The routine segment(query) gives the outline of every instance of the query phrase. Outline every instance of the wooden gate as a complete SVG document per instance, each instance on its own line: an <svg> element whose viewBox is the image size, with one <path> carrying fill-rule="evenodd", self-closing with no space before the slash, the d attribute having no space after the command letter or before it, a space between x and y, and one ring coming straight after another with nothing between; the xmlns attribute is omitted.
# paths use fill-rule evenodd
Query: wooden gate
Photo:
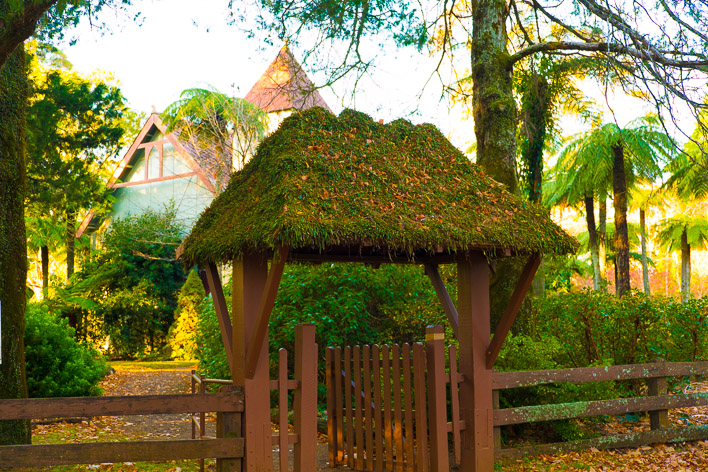
<svg viewBox="0 0 708 472"><path fill-rule="evenodd" d="M448 433L452 433L455 466L460 464L460 431L465 427L460 420L458 386L460 376L457 370L456 349L453 345L448 348L448 372L446 366L443 327L436 326L427 328L425 345L418 343L412 345L333 347L327 348L327 398L329 453L330 466L346 465L355 470L364 471L432 471L449 470ZM447 407L447 398L450 398L450 412ZM451 378L454 388L449 388Z"/></svg>

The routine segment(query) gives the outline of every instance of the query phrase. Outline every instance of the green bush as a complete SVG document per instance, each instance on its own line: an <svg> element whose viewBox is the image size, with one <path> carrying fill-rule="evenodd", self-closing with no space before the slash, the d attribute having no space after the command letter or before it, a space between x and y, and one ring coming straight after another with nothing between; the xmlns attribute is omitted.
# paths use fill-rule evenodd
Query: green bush
<svg viewBox="0 0 708 472"><path fill-rule="evenodd" d="M98 395L102 393L97 384L106 372L106 363L94 349L75 341L74 332L65 319L59 319L48 311L47 307L39 304L29 304L26 315L25 346L27 384L29 396L33 398Z"/></svg>
<svg viewBox="0 0 708 472"><path fill-rule="evenodd" d="M329 346L373 344L411 343L423 340L426 326L432 324L447 324L445 315L437 299L432 285L420 266L386 265L376 268L362 264L316 264L288 264L283 275L269 325L269 347L272 366L277 366L278 349L285 348L294 353L295 326L300 323L314 323L320 352L320 371L324 372L324 351ZM212 302L209 297L202 305L197 328L197 354L201 371L208 376L224 377L230 375ZM442 268L443 277L447 282L455 275L446 268ZM230 283L224 283L225 292L230 293ZM452 340L452 332L448 329L447 337ZM454 286L450 296L455 297ZM291 362L295 355L289 355ZM227 295L228 304L231 297Z"/></svg>
<svg viewBox="0 0 708 472"><path fill-rule="evenodd" d="M204 299L200 305L195 335L196 353L196 358L199 363L199 371L204 374L209 378L224 379L230 379L231 375L221 334L219 323L215 311L212 296ZM231 312L231 282L224 282L223 288L229 312Z"/></svg>
<svg viewBox="0 0 708 472"><path fill-rule="evenodd" d="M167 207L162 211L147 210L142 214L113 220L102 238L100 249L92 253L89 261L73 276L66 289L58 289L52 303L64 316L75 318L78 338L91 342L96 346L107 346L106 354L114 358L140 358L161 356L166 344L167 333L174 320L174 315L177 304L177 292L185 280L184 268L176 259L175 253L184 231L177 220L174 208Z"/></svg>

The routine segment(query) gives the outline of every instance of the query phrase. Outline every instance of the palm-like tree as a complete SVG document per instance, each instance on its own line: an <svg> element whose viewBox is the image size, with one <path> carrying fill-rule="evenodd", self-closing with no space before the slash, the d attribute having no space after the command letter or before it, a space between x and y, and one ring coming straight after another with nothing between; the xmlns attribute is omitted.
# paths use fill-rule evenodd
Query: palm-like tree
<svg viewBox="0 0 708 472"><path fill-rule="evenodd" d="M267 128L267 114L257 106L243 99L231 97L212 88L191 88L183 91L180 95L180 99L169 105L162 116L170 132L177 131L184 140L202 152L200 157L209 161L204 163L214 181L216 190L223 190L234 168L240 169L255 151L255 149L265 135Z"/></svg>
<svg viewBox="0 0 708 472"><path fill-rule="evenodd" d="M663 220L659 225L659 231L657 237L659 244L670 252L680 249L681 253L681 296L682 302L686 302L690 297L690 290L691 268L690 254L691 248L701 245L705 246L708 241L708 220L699 216L692 216L681 214Z"/></svg>
<svg viewBox="0 0 708 472"><path fill-rule="evenodd" d="M599 253L593 211L593 197L598 194L602 199L612 188L615 226L615 260L617 276L617 293L620 297L630 290L629 267L629 248L627 222L627 191L640 180L653 180L660 174L659 163L674 155L674 144L670 137L663 132L656 117L646 116L634 121L627 128L621 128L614 123L607 123L575 136L562 151L554 170L557 176L556 188L567 202L584 200L593 260L593 269L597 270L593 286L598 287L599 277ZM551 204L556 196L546 200Z"/></svg>
<svg viewBox="0 0 708 472"><path fill-rule="evenodd" d="M664 193L661 188L650 186L637 186L632 189L631 196L631 202L633 207L639 209L640 227L641 257L644 293L648 296L652 295L649 281L648 264L648 258L646 244L647 237L646 216L647 212L651 210L651 208L662 204L664 200Z"/></svg>
<svg viewBox="0 0 708 472"><path fill-rule="evenodd" d="M25 216L28 249L40 252L42 283L42 294L46 299L49 282L49 254L50 248L59 247L66 230L65 226L56 222L50 218L45 218L30 216Z"/></svg>

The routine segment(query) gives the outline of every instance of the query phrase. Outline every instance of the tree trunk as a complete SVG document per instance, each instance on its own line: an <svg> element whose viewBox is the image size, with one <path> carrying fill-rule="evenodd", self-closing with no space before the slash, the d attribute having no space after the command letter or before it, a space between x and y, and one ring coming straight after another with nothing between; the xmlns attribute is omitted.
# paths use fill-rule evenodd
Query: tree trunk
<svg viewBox="0 0 708 472"><path fill-rule="evenodd" d="M606 255L607 233L606 227L607 217L607 201L605 196L601 196L599 204L598 225L598 241L599 255L600 279L601 284L600 291L607 292L606 273Z"/></svg>
<svg viewBox="0 0 708 472"><path fill-rule="evenodd" d="M75 239L76 231L75 212L72 210L67 210L66 215L67 222L66 233L66 272L67 282L69 281L74 272L75 258Z"/></svg>
<svg viewBox="0 0 708 472"><path fill-rule="evenodd" d="M690 284L691 272L690 249L690 245L688 244L687 233L685 228L681 236L681 299L683 304L690 299Z"/></svg>
<svg viewBox="0 0 708 472"><path fill-rule="evenodd" d="M627 192L624 163L623 147L621 143L617 143L613 148L614 159L613 160L613 196L614 210L615 232L614 242L615 246L615 261L617 277L616 284L616 293L619 298L631 290L629 270L629 251L627 217Z"/></svg>
<svg viewBox="0 0 708 472"><path fill-rule="evenodd" d="M473 110L475 131L477 146L477 163L483 167L489 176L506 185L512 193L518 193L518 180L516 170L516 109L512 84L512 68L508 65L507 38L505 21L507 16L506 3L502 0L479 0L473 10L473 40L471 44L471 68L473 76Z"/></svg>
<svg viewBox="0 0 708 472"><path fill-rule="evenodd" d="M7 399L28 397L25 376L24 335L25 326L27 259L24 211L24 199L26 180L25 160L26 142L26 127L25 116L27 92L24 46L18 46L0 70L0 291L2 338L2 362L0 366L0 398ZM0 444L21 444L30 442L30 423L26 420L0 421ZM6 11L6 2L0 2L0 14Z"/></svg>
<svg viewBox="0 0 708 472"><path fill-rule="evenodd" d="M601 276L599 262L598 240L594 215L594 206L593 195L588 195L584 199L586 214L586 220L589 238L589 243L593 272L593 290L599 290L601 286Z"/></svg>
<svg viewBox="0 0 708 472"><path fill-rule="evenodd" d="M645 210L640 208L639 216L640 216L641 247L642 261L642 270L643 278L644 292L647 296L651 296L651 291L650 287L646 242L646 214Z"/></svg>
<svg viewBox="0 0 708 472"><path fill-rule="evenodd" d="M512 67L508 64L507 39L505 21L507 17L506 3L502 0L479 0L472 11L473 19L473 30L471 46L471 65L473 84L473 94L472 101L477 150L477 162L489 176L506 186L511 193L519 193L516 165L516 105L513 93L512 76ZM491 329L495 328L507 305L526 260L519 258L510 258L498 262L495 273L490 279Z"/></svg>
<svg viewBox="0 0 708 472"><path fill-rule="evenodd" d="M47 299L49 280L49 251L48 246L44 245L40 247L41 259L42 281L42 290L43 298Z"/></svg>

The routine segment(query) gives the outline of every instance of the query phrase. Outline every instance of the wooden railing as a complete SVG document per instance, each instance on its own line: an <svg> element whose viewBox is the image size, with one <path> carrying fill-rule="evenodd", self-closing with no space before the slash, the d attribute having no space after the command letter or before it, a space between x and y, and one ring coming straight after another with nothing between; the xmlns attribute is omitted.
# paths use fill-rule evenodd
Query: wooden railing
<svg viewBox="0 0 708 472"><path fill-rule="evenodd" d="M43 418L51 419L55 418L188 413L195 411L217 412L221 419L222 428L214 439L170 440L125 442L0 446L0 468L31 467L119 462L160 461L213 458L224 464L236 464L240 471L240 460L244 453L244 440L232 426L239 423L244 407L242 391L228 387L218 394L175 395L156 395L103 397L20 399L0 400L0 420L17 420ZM237 470L236 467L225 467L221 470Z"/></svg>
<svg viewBox="0 0 708 472"><path fill-rule="evenodd" d="M645 379L648 385L648 396L641 397L530 406L494 410L494 417L496 458L517 457L541 453L548 454L591 448L621 448L663 442L699 440L708 438L708 426L669 427L668 409L708 405L708 392L687 394L667 394L667 377L708 375L708 362L678 363L657 362L645 364L522 372L495 372L493 376L493 387L498 408L498 391L505 389L534 386L562 382L580 383L633 380ZM502 426L543 421L583 418L605 415L622 415L639 412L649 412L651 430L626 434L608 436L568 442L501 449L501 438L498 428Z"/></svg>
<svg viewBox="0 0 708 472"><path fill-rule="evenodd" d="M202 374L197 375L195 370L191 370L191 395L199 394L201 395L206 394L206 384L227 386L233 384L232 380L216 379L211 379L207 378ZM191 413L190 417L191 429L191 439L213 439L213 437L206 436L206 411L203 410L196 413ZM204 458L198 459L200 467L200 472L204 472Z"/></svg>

